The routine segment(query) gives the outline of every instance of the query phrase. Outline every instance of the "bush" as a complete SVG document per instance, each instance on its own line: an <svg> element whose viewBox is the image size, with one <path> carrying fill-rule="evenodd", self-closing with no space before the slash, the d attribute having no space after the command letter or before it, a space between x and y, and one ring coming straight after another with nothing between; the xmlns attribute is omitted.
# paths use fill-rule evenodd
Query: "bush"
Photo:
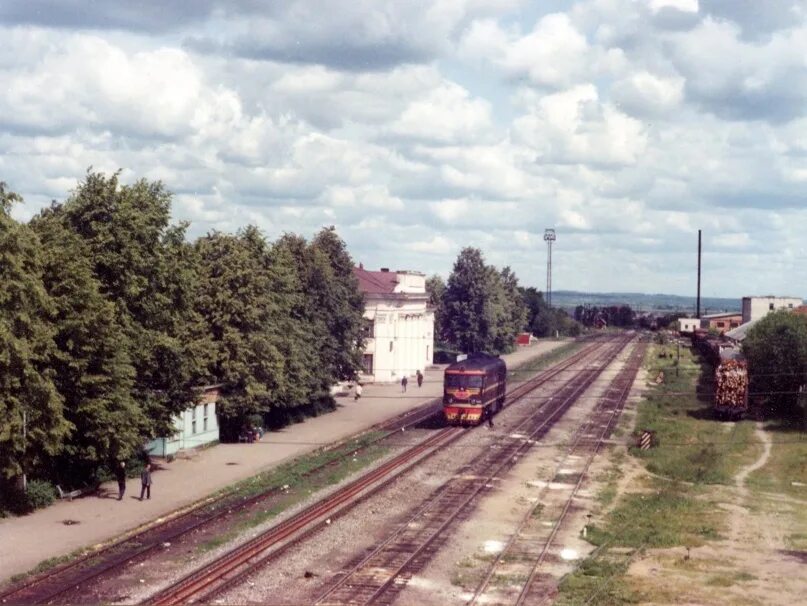
<svg viewBox="0 0 807 606"><path fill-rule="evenodd" d="M42 480L31 480L28 484L25 496L30 511L46 507L52 504L57 499L57 492L55 487L49 482Z"/></svg>
<svg viewBox="0 0 807 606"><path fill-rule="evenodd" d="M56 501L57 493L55 487L47 481L41 480L30 480L27 492L23 492L16 484L6 483L0 488L0 511L8 512L19 515L29 513L37 509L46 507Z"/></svg>

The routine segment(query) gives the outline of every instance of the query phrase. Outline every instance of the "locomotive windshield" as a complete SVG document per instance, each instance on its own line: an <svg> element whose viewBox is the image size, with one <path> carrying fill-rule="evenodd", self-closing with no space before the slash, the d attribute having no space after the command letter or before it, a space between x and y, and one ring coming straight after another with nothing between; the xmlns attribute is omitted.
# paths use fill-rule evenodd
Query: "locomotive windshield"
<svg viewBox="0 0 807 606"><path fill-rule="evenodd" d="M483 377L479 375L470 375L448 374L445 377L445 387L450 388L481 388L483 383Z"/></svg>

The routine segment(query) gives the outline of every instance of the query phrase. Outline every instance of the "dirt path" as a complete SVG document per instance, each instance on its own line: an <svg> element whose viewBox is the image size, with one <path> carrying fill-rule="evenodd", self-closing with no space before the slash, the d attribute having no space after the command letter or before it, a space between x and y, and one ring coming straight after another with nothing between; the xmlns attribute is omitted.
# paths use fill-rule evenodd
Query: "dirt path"
<svg viewBox="0 0 807 606"><path fill-rule="evenodd" d="M634 580L645 584L650 583L664 595L678 595L691 603L753 605L802 603L807 585L804 580L805 564L788 553L788 535L794 531L794 509L805 506L781 495L755 492L745 483L750 474L764 467L770 458L772 447L771 437L759 423L755 428L755 434L763 448L758 458L738 471L734 478L734 486L711 488L708 498L727 513L725 539L694 549L684 557L682 548L652 550L647 552L646 557L631 566L629 574Z"/></svg>

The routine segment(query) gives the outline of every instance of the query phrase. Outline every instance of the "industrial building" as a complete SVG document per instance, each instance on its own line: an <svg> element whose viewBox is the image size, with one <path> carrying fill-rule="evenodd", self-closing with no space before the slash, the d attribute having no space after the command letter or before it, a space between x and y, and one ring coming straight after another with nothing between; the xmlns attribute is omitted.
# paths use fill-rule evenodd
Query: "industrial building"
<svg viewBox="0 0 807 606"><path fill-rule="evenodd" d="M739 327L742 323L742 314L734 312L727 312L704 315L700 317L700 328L706 330L710 330L718 332L722 334L732 329Z"/></svg>
<svg viewBox="0 0 807 606"><path fill-rule="evenodd" d="M361 265L353 270L359 282L359 288L364 297L365 343L361 380L371 382L399 382L402 377L414 375L417 370L424 371L427 365L431 364L434 352L434 312L428 305L428 298L425 287L425 274L412 271L391 271L385 267L378 271L367 271Z"/></svg>
<svg viewBox="0 0 807 606"><path fill-rule="evenodd" d="M796 297L756 296L751 296L742 298L742 322L743 324L760 319L769 313L782 309L791 310L800 307L803 303L803 299Z"/></svg>

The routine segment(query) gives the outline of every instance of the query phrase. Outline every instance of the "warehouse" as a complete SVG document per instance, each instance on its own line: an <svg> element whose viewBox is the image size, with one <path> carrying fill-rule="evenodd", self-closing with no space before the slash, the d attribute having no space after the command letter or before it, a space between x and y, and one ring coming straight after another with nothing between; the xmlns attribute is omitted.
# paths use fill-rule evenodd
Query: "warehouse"
<svg viewBox="0 0 807 606"><path fill-rule="evenodd" d="M788 310L792 310L801 306L803 302L802 298L792 297L764 296L749 296L742 299L742 322L743 324L760 319L769 313L782 309Z"/></svg>
<svg viewBox="0 0 807 606"><path fill-rule="evenodd" d="M742 314L735 312L725 312L706 315L701 316L701 321L700 328L707 330L715 331L721 334L738 327L742 322Z"/></svg>

